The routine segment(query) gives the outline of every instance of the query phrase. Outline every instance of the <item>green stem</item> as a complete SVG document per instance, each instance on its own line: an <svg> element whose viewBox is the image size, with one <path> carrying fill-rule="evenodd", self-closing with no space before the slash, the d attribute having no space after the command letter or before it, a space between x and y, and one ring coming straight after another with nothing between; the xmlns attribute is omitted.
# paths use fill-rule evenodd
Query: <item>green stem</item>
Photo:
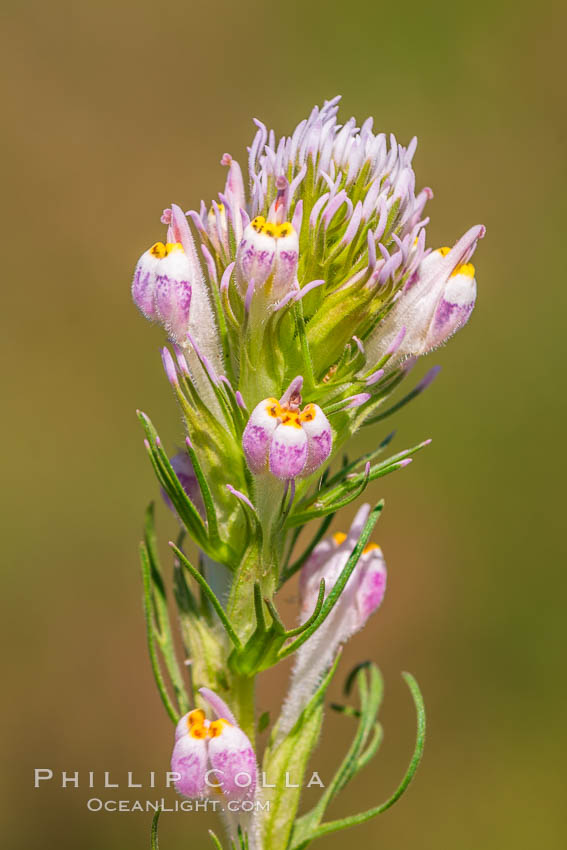
<svg viewBox="0 0 567 850"><path fill-rule="evenodd" d="M255 677L239 676L233 676L231 692L232 703L240 726L251 741L253 747L255 748Z"/></svg>

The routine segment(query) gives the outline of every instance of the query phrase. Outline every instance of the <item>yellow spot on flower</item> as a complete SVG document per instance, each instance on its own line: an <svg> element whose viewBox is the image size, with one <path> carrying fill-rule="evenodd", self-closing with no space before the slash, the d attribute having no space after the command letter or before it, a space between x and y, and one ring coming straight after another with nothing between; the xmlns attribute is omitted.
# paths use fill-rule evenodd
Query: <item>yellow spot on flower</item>
<svg viewBox="0 0 567 850"><path fill-rule="evenodd" d="M160 259L166 256L166 247L163 242L156 242L149 250L150 254L155 257Z"/></svg>
<svg viewBox="0 0 567 850"><path fill-rule="evenodd" d="M362 554L367 554L372 551L375 550L381 551L381 547L375 543L370 543L365 546L365 547Z"/></svg>
<svg viewBox="0 0 567 850"><path fill-rule="evenodd" d="M268 398L266 404L266 412L274 418L278 418L281 414L281 408L277 399L273 398Z"/></svg>
<svg viewBox="0 0 567 850"><path fill-rule="evenodd" d="M300 415L301 422L309 421L313 421L316 415L316 410L314 405L311 403L305 406L303 411Z"/></svg>
<svg viewBox="0 0 567 850"><path fill-rule="evenodd" d="M156 242L149 250L150 254L158 259L162 259L174 251L183 251L183 247L181 243L178 242L174 243L170 243Z"/></svg>
<svg viewBox="0 0 567 850"><path fill-rule="evenodd" d="M307 404L301 413L296 405L283 406L274 398L267 398L265 404L265 411L271 417L279 419L280 424L297 428L301 428L303 422L309 422L314 420L316 415L315 405L311 404Z"/></svg>
<svg viewBox="0 0 567 850"><path fill-rule="evenodd" d="M473 278L475 274L475 266L471 263L467 263L462 265L455 268L451 276L456 276L454 275L461 274Z"/></svg>
<svg viewBox="0 0 567 850"><path fill-rule="evenodd" d="M264 216L257 216L251 221L251 225L257 233L262 233L263 229L266 222Z"/></svg>
<svg viewBox="0 0 567 850"><path fill-rule="evenodd" d="M289 222L284 222L276 227L275 234L276 238L283 238L293 234L294 230L293 225Z"/></svg>
<svg viewBox="0 0 567 850"><path fill-rule="evenodd" d="M217 737L221 735L224 727L230 727L232 724L224 718L221 718L217 720L210 723L208 732L210 737L213 738Z"/></svg>
<svg viewBox="0 0 567 850"><path fill-rule="evenodd" d="M298 413L294 411L286 410L282 410L282 412L280 415L281 424L287 426L301 428L301 425L299 419L300 418Z"/></svg>
<svg viewBox="0 0 567 850"><path fill-rule="evenodd" d="M332 535L332 538L336 545L339 546L346 540L347 536L344 532L337 532Z"/></svg>
<svg viewBox="0 0 567 850"><path fill-rule="evenodd" d="M187 723L190 728L196 725L202 725L206 717L205 713L201 709L197 709L189 712L187 719Z"/></svg>
<svg viewBox="0 0 567 850"><path fill-rule="evenodd" d="M437 249L440 254L444 257L449 253L451 249L449 247L445 246L438 249Z"/></svg>

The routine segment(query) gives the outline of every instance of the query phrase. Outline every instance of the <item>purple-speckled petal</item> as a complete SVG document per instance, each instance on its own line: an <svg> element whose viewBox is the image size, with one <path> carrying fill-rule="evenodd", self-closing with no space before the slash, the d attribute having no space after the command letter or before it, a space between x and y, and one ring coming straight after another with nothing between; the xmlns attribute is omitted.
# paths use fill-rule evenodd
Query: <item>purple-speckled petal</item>
<svg viewBox="0 0 567 850"><path fill-rule="evenodd" d="M255 795L257 780L257 764L255 754L247 735L237 726L216 721L217 726L211 723L211 731L219 727L219 731L210 738L208 746L209 759L212 767L216 772L215 777L227 799L237 801L252 800Z"/></svg>
<svg viewBox="0 0 567 850"><path fill-rule="evenodd" d="M274 265L274 275L272 285L272 289L273 297L277 300L281 299L290 290L298 288L296 281L296 277L298 261L299 245L298 235L294 228L290 225L284 225L289 228L289 233L284 236L280 236L276 241L276 253Z"/></svg>
<svg viewBox="0 0 567 850"><path fill-rule="evenodd" d="M476 297L476 282L473 276L473 267L469 264L465 268L469 273L457 273L452 275L446 285L441 299L438 304L432 321L426 337L425 346L427 351L442 344L468 321L475 305Z"/></svg>
<svg viewBox="0 0 567 850"><path fill-rule="evenodd" d="M308 453L308 439L305 430L300 426L295 425L281 424L275 430L271 440L269 451L269 468L273 475L282 480L288 480L296 477L301 474L307 461Z"/></svg>
<svg viewBox="0 0 567 850"><path fill-rule="evenodd" d="M245 294L250 283L257 289L263 285L271 274L276 251L276 239L262 232L258 233L251 223L245 230L237 252L237 275L242 294Z"/></svg>
<svg viewBox="0 0 567 850"><path fill-rule="evenodd" d="M265 399L256 406L252 412L244 431L242 441L244 452L250 469L253 473L258 474L266 470L268 459L268 452L271 439L279 423L278 419L270 414L269 409L276 403L276 399Z"/></svg>
<svg viewBox="0 0 567 850"><path fill-rule="evenodd" d="M359 629L363 626L370 615L379 607L383 600L386 588L386 567L382 551L379 547L371 545L361 557L355 571L358 583L358 587L355 596L356 604L359 620Z"/></svg>
<svg viewBox="0 0 567 850"><path fill-rule="evenodd" d="M195 798L205 796L208 792L206 781L207 761L207 739L193 738L190 734L180 735L175 744L171 760L171 770L181 777L175 781L176 790L185 797Z"/></svg>
<svg viewBox="0 0 567 850"><path fill-rule="evenodd" d="M306 406L301 416L301 423L308 440L308 457L302 475L306 476L311 474L325 462L331 453L332 443L332 431L329 421L319 406L314 403Z"/></svg>
<svg viewBox="0 0 567 850"><path fill-rule="evenodd" d="M148 320L156 320L158 317L154 302L156 281L156 272L160 262L159 258L154 256L149 249L140 257L135 270L132 286L132 297L137 307Z"/></svg>
<svg viewBox="0 0 567 850"><path fill-rule="evenodd" d="M190 277L191 269L184 250L177 249L172 251L160 261L156 281L155 305L158 316L166 328L171 338L177 342L184 343L189 324L192 289Z"/></svg>

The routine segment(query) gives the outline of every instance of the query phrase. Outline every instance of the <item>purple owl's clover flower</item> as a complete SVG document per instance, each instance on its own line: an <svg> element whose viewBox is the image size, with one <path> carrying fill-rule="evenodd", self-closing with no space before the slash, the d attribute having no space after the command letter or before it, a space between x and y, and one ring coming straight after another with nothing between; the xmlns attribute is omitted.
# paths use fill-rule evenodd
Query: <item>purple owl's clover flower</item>
<svg viewBox="0 0 567 850"><path fill-rule="evenodd" d="M310 638L297 651L290 687L282 713L277 737L283 737L291 729L325 674L332 664L339 649L344 643L364 626L368 619L380 606L385 594L387 574L385 561L380 547L370 542L363 551L340 597L329 615ZM341 533L335 534L318 544L302 568L300 576L301 623L306 622L312 614L317 602L321 580L325 579L325 597L331 592L355 547L370 512L370 505L366 504L359 509L347 534Z"/></svg>
<svg viewBox="0 0 567 850"><path fill-rule="evenodd" d="M421 356L442 345L468 321L475 305L476 297L475 269L470 260L478 242L484 235L485 229L481 224L470 229L452 248L444 247L433 251L424 257L416 271L405 286L398 294L391 310L365 343L368 362L378 362L383 354L405 328L403 338L390 362L390 367L410 356Z"/></svg>
<svg viewBox="0 0 567 850"><path fill-rule="evenodd" d="M175 743L171 760L171 769L176 790L182 795L189 798L204 798L220 791L227 800L241 803L254 799L257 785L257 767L256 756L249 739L238 725L230 709L214 692L207 688L200 688L200 694L216 713L217 719L212 721L208 720L203 710L195 709L182 716L178 722L175 733Z"/></svg>
<svg viewBox="0 0 567 850"><path fill-rule="evenodd" d="M299 253L299 237L293 223L284 220L287 206L288 182L281 176L276 182L278 187L277 195L268 212L267 218L261 215L256 216L245 229L236 254L236 280L243 296L248 296L248 301L253 291L265 290L269 302L276 303L291 292L300 290L296 279Z"/></svg>
<svg viewBox="0 0 567 850"><path fill-rule="evenodd" d="M157 242L141 256L137 264L132 285L132 297L137 307L148 320L160 322L166 330L170 339L185 349L188 345L188 335L193 336L201 349L218 371L222 371L218 339L218 332L207 289L186 216L175 203L164 217L168 223L167 242Z"/></svg>
<svg viewBox="0 0 567 850"><path fill-rule="evenodd" d="M253 410L244 431L242 443L247 462L252 472L257 475L268 471L278 479L287 480L308 476L321 466L330 455L332 444L332 433L329 421L319 406L312 403L308 404L301 410L301 391L303 380L299 375L292 382L280 400L273 398L264 399Z"/></svg>

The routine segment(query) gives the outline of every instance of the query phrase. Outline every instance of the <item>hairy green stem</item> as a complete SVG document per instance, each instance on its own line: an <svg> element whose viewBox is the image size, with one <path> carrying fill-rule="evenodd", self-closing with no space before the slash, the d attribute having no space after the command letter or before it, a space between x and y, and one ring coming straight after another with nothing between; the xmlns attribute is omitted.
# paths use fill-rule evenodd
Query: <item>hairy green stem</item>
<svg viewBox="0 0 567 850"><path fill-rule="evenodd" d="M254 749L255 747L255 676L250 677L235 675L232 681L231 698L239 724L250 740Z"/></svg>

